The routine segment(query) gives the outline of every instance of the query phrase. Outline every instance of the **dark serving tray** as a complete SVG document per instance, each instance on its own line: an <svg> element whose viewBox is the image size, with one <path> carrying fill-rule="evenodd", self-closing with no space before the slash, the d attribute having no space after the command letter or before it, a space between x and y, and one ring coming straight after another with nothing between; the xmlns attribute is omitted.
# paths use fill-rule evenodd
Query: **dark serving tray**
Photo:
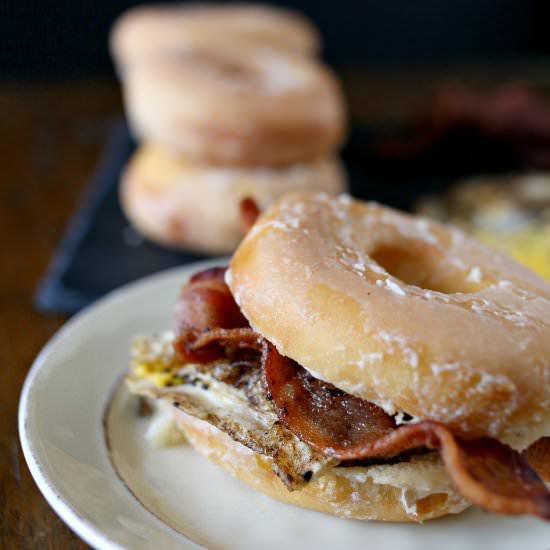
<svg viewBox="0 0 550 550"><path fill-rule="evenodd" d="M170 250L156 245L139 236L128 224L119 206L117 189L120 172L136 146L123 119L113 125L104 151L79 207L69 224L49 268L36 293L36 305L41 310L51 312L73 313L109 291L125 283L161 270L206 258L197 254ZM342 153L349 176L351 194L360 198L376 200L406 210L420 194L441 190L457 177L456 173L436 174L424 169L399 169L380 162L373 156L371 144L374 136L380 135L378 129L360 127L352 129L351 136Z"/></svg>

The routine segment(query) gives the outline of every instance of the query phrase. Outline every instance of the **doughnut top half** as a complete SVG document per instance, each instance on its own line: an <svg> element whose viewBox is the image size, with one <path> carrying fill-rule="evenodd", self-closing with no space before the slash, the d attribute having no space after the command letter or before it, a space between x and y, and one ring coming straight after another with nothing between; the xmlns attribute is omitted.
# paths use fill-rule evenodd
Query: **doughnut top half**
<svg viewBox="0 0 550 550"><path fill-rule="evenodd" d="M492 436L520 450L550 431L550 285L502 254L450 228L375 204L356 201L344 195L335 200L323 194L297 193L283 198L263 214L234 254L227 277L233 295L253 327L285 354L316 375L353 394L375 403L399 419L406 413L415 419L441 421L460 434L470 437Z"/></svg>

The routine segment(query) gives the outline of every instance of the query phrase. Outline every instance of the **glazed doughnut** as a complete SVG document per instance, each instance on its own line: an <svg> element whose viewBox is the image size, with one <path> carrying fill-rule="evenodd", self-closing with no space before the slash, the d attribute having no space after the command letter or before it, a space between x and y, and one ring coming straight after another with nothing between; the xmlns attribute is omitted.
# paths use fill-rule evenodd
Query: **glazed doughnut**
<svg viewBox="0 0 550 550"><path fill-rule="evenodd" d="M175 411L177 425L195 449L223 468L236 478L275 499L298 506L343 517L364 520L417 522L435 518L450 513L458 513L470 506L469 502L454 489L442 463L435 453L413 457L410 461L396 464L334 468L298 491L288 491L272 471L270 459L250 450L209 424L179 411Z"/></svg>
<svg viewBox="0 0 550 550"><path fill-rule="evenodd" d="M295 193L282 199L261 216L234 254L226 281L251 326L276 346L279 352L295 360L317 377L328 381L345 391L375 403L395 417L439 421L458 434L470 437L490 436L520 450L550 432L550 286L532 272L456 230L375 204L356 201L345 196L335 199L323 194Z"/></svg>
<svg viewBox="0 0 550 550"><path fill-rule="evenodd" d="M219 168L200 165L173 157L155 146L141 146L129 162L121 182L120 194L122 207L130 221L145 235L158 242L180 248L188 248L212 254L220 254L232 251L243 236L239 216L239 207L242 199L251 198L260 209L265 209L277 198L287 192L300 189L321 190L335 196L346 188L346 179L340 162L334 158L276 169L264 168L241 169L237 168Z"/></svg>
<svg viewBox="0 0 550 550"><path fill-rule="evenodd" d="M213 44L229 47L235 44L252 47L259 45L303 55L316 55L320 49L320 38L317 30L306 18L295 12L270 6L252 5L191 5L178 4L172 5L137 6L127 11L117 20L111 32L110 41L111 52L119 66L170 50L182 48L209 47Z"/></svg>
<svg viewBox="0 0 550 550"><path fill-rule="evenodd" d="M219 165L283 165L313 160L332 152L342 141L345 125L344 104L336 78L329 70L316 61L263 48L240 50L236 46L229 49L183 50L164 55L151 62L134 63L126 72L123 88L128 116L134 132L139 139L159 145L175 154L181 154L200 162Z"/></svg>

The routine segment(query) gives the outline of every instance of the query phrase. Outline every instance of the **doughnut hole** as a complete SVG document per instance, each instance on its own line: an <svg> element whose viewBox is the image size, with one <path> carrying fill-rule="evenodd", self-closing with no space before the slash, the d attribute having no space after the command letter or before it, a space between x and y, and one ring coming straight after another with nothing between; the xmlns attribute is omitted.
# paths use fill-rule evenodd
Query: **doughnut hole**
<svg viewBox="0 0 550 550"><path fill-rule="evenodd" d="M476 292L487 285L487 281L483 282L469 279L470 268L461 269L454 265L449 260L438 248L429 246L415 241L405 241L398 244L382 244L368 255L389 274L398 279L406 285L411 285L425 290L429 290L447 294L466 293Z"/></svg>

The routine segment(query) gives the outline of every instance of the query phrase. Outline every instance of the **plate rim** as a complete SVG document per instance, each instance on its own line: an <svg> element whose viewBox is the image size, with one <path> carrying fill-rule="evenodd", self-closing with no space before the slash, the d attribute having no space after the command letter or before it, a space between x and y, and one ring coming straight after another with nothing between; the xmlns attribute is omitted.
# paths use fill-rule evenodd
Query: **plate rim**
<svg viewBox="0 0 550 550"><path fill-rule="evenodd" d="M18 434L24 458L33 479L42 495L59 518L79 537L92 547L104 550L128 550L111 539L107 533L98 528L90 521L81 516L77 510L56 490L55 483L41 465L31 435L28 421L31 413L29 397L34 389L36 379L59 342L64 339L92 314L121 299L121 296L145 284L157 284L163 279L169 279L179 272L185 274L195 269L199 269L222 263L227 264L228 257L220 257L169 268L132 281L114 289L87 306L70 318L47 340L34 359L27 373L20 393L17 416ZM197 544L180 532L173 531L193 544ZM116 475L113 465L109 460L110 467Z"/></svg>
<svg viewBox="0 0 550 550"><path fill-rule="evenodd" d="M81 539L98 550L126 550L132 547L118 542L112 538L109 531L95 525L93 516L88 519L79 512L81 508L75 505L57 489L55 480L48 472L48 468L43 466L38 458L41 453L36 450L36 440L30 435L32 431L29 422L32 411L32 403L28 400L35 388L35 381L61 340L65 339L83 323L87 322L87 317L107 307L115 307L120 300L126 299L126 294L133 292L142 287L162 285L164 280L168 281L174 277L188 277L194 270L203 269L216 265L227 265L228 257L221 257L204 261L194 262L174 267L143 277L114 289L67 320L46 342L33 361L24 381L20 395L18 409L18 426L19 438L25 460L33 479L42 495L61 520ZM147 514L159 521L174 535L173 541L183 545L187 543L194 547L201 547L200 543L190 538L184 533L175 529L151 512L128 491L128 499L133 499L140 503ZM109 466L115 477L120 480L112 461L108 459ZM102 425L104 410L103 406L98 426ZM111 382L116 382L114 375Z"/></svg>

